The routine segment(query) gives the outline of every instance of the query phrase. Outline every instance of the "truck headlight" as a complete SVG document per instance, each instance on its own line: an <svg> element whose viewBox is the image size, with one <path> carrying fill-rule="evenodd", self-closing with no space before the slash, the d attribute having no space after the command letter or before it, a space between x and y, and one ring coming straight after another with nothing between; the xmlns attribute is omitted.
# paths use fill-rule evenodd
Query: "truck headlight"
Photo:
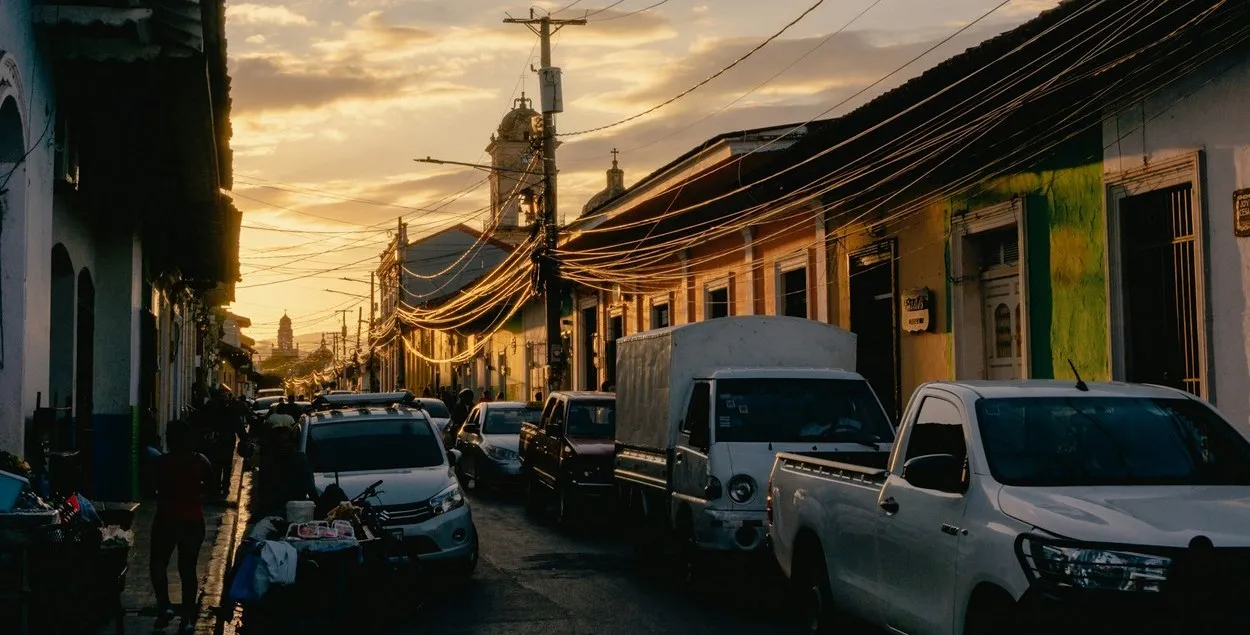
<svg viewBox="0 0 1250 635"><path fill-rule="evenodd" d="M449 487L430 499L430 506L436 515L446 513L465 505L465 498L458 484Z"/></svg>
<svg viewBox="0 0 1250 635"><path fill-rule="evenodd" d="M1101 591L1145 592L1160 592L1166 582L1172 560L1168 557L1124 550L1075 545L1068 543L1054 543L1032 536L1022 536L1017 542L1017 554L1029 578L1038 580L1053 588Z"/></svg>
<svg viewBox="0 0 1250 635"><path fill-rule="evenodd" d="M721 483L715 476L708 476L705 485L704 493L707 500L717 500L723 495L723 491Z"/></svg>
<svg viewBox="0 0 1250 635"><path fill-rule="evenodd" d="M748 475L740 474L733 477L729 482L728 489L731 500L736 503L740 504L744 504L752 500L755 495L757 489L757 485L754 479Z"/></svg>

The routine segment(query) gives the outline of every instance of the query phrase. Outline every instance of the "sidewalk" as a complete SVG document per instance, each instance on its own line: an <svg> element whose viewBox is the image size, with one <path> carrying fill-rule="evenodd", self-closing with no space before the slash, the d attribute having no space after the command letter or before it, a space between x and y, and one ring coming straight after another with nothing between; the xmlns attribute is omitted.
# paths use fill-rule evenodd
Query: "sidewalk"
<svg viewBox="0 0 1250 635"><path fill-rule="evenodd" d="M222 499L211 499L205 502L206 538L199 555L199 578L197 635L215 635L220 633L217 617L217 608L221 601L225 575L232 563L237 531L244 523L240 523L240 509L245 509L250 491L243 487L244 477L241 458L236 456L229 497ZM127 635L154 633L175 633L179 624L178 620L162 631L155 631L153 627L156 616L156 604L150 576L150 530L155 511L155 501L145 499L137 512L132 529L135 539L121 602L125 612L123 627ZM176 555L169 568L170 598L177 602L181 592L181 582L176 572ZM110 620L97 631L97 635L111 635L116 632L114 621Z"/></svg>

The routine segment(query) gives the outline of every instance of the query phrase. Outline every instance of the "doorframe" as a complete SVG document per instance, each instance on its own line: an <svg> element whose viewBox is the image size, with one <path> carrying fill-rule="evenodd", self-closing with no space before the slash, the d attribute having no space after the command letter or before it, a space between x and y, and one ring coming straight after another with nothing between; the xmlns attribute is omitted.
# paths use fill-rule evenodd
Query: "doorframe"
<svg viewBox="0 0 1250 635"><path fill-rule="evenodd" d="M1112 380L1125 381L1125 341L1123 329L1123 295L1120 215L1122 202L1125 198L1181 185L1190 185L1195 239L1195 305L1202 313L1198 321L1200 398L1214 402L1215 392L1213 381L1213 352L1209 344L1212 316L1207 290L1209 286L1207 224L1208 212L1204 192L1205 154L1201 149L1143 167L1105 174L1104 216L1106 229L1105 286L1107 297L1108 353Z"/></svg>
<svg viewBox="0 0 1250 635"><path fill-rule="evenodd" d="M906 407L902 397L902 379L901 375L902 361L900 318L898 256L898 238L887 238L882 240L878 240L846 254L847 297L848 301L846 323L851 328L850 319L853 312L853 276L854 272L853 263L854 259L863 255L875 253L888 249L891 269L891 290L892 296L891 309L893 321L892 332L894 351L894 394L895 412L888 413L893 420L899 421ZM859 366L858 358L855 365Z"/></svg>
<svg viewBox="0 0 1250 635"><path fill-rule="evenodd" d="M1016 224L1019 249L1018 275L1022 308L1020 317L1021 355L1021 379L1031 378L1030 366L1029 295L1028 291L1027 242L1024 199L1018 197L1005 202L952 216L950 235L951 297L952 336L956 379L984 379L986 375L986 350L983 300L980 271L965 272L965 258L966 241L986 232L1004 228ZM966 282L975 282L969 287ZM969 299L974 294L975 302Z"/></svg>

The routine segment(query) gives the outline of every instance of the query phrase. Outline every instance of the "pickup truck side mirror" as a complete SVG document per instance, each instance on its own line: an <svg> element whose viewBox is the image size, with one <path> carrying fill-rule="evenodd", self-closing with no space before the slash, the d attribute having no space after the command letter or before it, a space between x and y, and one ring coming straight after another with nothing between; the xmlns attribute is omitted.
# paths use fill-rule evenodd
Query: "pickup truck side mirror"
<svg viewBox="0 0 1250 635"><path fill-rule="evenodd" d="M461 450L452 449L447 451L447 455L449 466L455 467L459 461L462 455Z"/></svg>
<svg viewBox="0 0 1250 635"><path fill-rule="evenodd" d="M951 493L959 493L964 491L963 474L963 462L950 454L936 454L916 457L907 461L903 468L903 478L909 483L917 488Z"/></svg>
<svg viewBox="0 0 1250 635"><path fill-rule="evenodd" d="M556 422L552 422L547 424L545 431L548 436L555 437L560 437L562 427L560 423Z"/></svg>
<svg viewBox="0 0 1250 635"><path fill-rule="evenodd" d="M481 430L480 424L466 424L463 428L463 432L470 434L480 434Z"/></svg>

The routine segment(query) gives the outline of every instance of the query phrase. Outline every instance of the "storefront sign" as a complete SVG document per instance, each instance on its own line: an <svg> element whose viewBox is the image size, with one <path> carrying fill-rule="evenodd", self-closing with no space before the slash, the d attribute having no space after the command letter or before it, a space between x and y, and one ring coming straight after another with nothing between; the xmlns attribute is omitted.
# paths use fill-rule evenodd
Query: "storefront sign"
<svg viewBox="0 0 1250 635"><path fill-rule="evenodd" d="M927 288L909 289L902 294L902 330L909 333L919 333L929 331L931 324L931 310L933 303L933 293Z"/></svg>
<svg viewBox="0 0 1250 635"><path fill-rule="evenodd" d="M1250 236L1250 189L1245 189L1234 192L1234 200L1233 205L1234 213L1235 235L1242 237Z"/></svg>

